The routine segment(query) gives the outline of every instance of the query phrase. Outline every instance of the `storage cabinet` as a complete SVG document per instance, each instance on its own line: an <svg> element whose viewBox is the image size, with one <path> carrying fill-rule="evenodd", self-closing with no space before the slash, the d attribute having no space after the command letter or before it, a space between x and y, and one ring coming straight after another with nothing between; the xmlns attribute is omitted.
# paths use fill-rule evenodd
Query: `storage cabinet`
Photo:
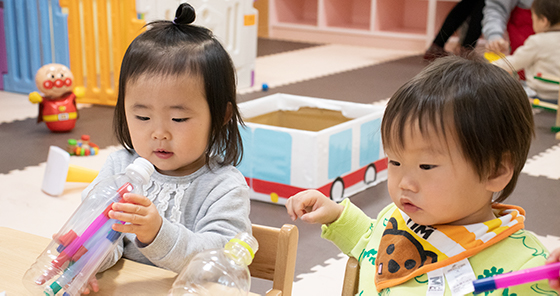
<svg viewBox="0 0 560 296"><path fill-rule="evenodd" d="M459 0L269 0L269 36L273 38L299 41L325 43L337 43L374 46L386 48L424 50L431 42L450 10L456 5Z"/></svg>

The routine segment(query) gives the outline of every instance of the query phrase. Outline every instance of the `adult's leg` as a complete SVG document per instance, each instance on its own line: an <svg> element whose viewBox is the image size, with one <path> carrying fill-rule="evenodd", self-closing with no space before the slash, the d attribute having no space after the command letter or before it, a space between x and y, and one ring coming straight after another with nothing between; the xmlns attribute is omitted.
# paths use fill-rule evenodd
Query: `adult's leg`
<svg viewBox="0 0 560 296"><path fill-rule="evenodd" d="M468 28L461 45L466 49L474 49L481 34L483 14L483 9L485 5L485 0L475 0L473 4L472 13L471 11L470 19L468 23Z"/></svg>
<svg viewBox="0 0 560 296"><path fill-rule="evenodd" d="M476 6L480 0L462 0L450 11L440 29L440 30L434 39L433 43L440 47L444 47L445 44L449 38L459 27L467 18L471 13Z"/></svg>

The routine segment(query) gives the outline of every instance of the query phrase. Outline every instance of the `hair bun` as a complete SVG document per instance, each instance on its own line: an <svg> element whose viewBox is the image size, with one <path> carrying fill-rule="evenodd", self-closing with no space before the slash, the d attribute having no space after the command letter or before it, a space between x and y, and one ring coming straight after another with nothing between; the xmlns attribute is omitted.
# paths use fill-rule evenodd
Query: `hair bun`
<svg viewBox="0 0 560 296"><path fill-rule="evenodd" d="M193 23L196 17L195 11L193 7L190 4L186 3L181 3L179 7L177 8L175 16L174 23L177 24L187 25Z"/></svg>

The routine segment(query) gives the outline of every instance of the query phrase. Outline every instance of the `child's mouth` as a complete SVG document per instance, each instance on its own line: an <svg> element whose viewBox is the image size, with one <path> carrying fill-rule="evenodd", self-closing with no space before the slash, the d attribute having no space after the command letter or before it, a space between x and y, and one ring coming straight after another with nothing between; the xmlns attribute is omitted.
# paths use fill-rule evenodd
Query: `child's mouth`
<svg viewBox="0 0 560 296"><path fill-rule="evenodd" d="M175 153L164 150L157 150L153 152L157 157L163 159L167 159L171 157Z"/></svg>
<svg viewBox="0 0 560 296"><path fill-rule="evenodd" d="M407 213L413 213L419 210L420 208L409 202L406 202L402 203L403 210Z"/></svg>

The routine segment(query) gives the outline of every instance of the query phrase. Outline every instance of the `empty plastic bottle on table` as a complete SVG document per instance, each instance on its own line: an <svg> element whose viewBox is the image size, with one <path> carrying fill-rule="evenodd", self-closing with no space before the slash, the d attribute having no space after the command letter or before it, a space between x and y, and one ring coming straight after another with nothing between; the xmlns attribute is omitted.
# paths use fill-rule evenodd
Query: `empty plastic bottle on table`
<svg viewBox="0 0 560 296"><path fill-rule="evenodd" d="M251 278L248 267L251 263L258 248L258 242L254 237L245 232L241 232L228 242L223 249L215 249L202 252L194 256L183 270L178 276L169 292L169 296L191 295L208 296L212 295L227 296L244 296L249 294Z"/></svg>
<svg viewBox="0 0 560 296"><path fill-rule="evenodd" d="M79 295L87 286L89 279L96 274L105 257L112 252L122 233L112 230L112 224L124 222L108 218L108 213L113 203L120 201L125 193L142 193L142 186L147 184L154 169L153 165L145 159L139 157L127 167L123 173L108 177L102 180L94 186L87 196L36 261L24 275L23 282L27 289L35 295L55 295L60 292L65 296Z"/></svg>

